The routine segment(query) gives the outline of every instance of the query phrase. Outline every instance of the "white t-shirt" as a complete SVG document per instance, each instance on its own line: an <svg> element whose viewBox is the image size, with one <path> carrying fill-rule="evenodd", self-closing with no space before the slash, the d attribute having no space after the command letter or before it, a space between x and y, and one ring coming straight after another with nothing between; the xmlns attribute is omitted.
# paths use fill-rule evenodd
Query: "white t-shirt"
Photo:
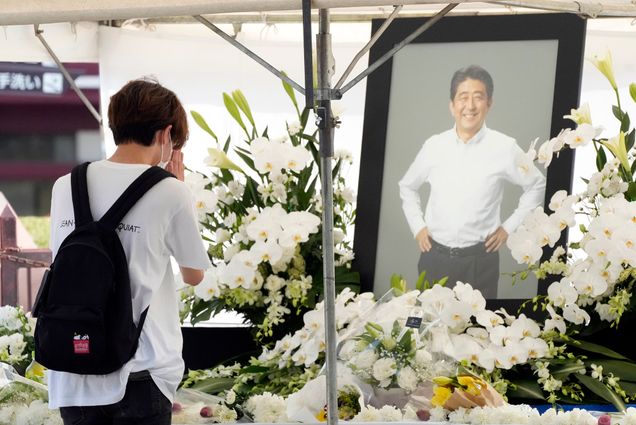
<svg viewBox="0 0 636 425"><path fill-rule="evenodd" d="M205 270L210 264L198 230L191 192L184 183L173 178L163 180L150 189L127 214L118 227L118 233L128 260L134 322L138 323L141 314L146 307L150 306L141 334L137 351L133 358L118 371L105 375L82 375L50 370L48 377L50 407L107 405L120 401L124 396L128 377L131 372L148 370L159 389L171 402L183 375L184 363L181 356L182 338L178 315L178 294L169 260L172 255L180 266L196 269ZM142 164L123 164L102 160L88 166L87 180L91 212L95 220L101 218L128 186L150 166ZM51 233L50 246L54 257L63 240L74 230L74 215L69 174L57 180L53 188L51 208Z"/></svg>

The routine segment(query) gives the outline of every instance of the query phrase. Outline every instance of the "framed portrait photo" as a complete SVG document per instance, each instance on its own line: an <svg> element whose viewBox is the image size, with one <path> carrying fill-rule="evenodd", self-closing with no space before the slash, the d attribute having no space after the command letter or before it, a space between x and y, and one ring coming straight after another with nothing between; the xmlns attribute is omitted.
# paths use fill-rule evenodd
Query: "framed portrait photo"
<svg viewBox="0 0 636 425"><path fill-rule="evenodd" d="M572 14L533 15L445 17L401 50L390 60L369 76L367 87L354 245L357 266L361 274L362 289L381 295L389 289L391 276L398 273L413 287L419 275L418 266L421 250L403 212L399 183L428 139L435 135L447 134L455 128L450 80L456 71L475 65L486 70L492 78L494 87L485 121L486 127L514 139L522 151L527 151L532 141L538 138L537 146L573 123L562 117L578 106L582 69L586 21ZM489 308L504 307L515 309L523 301L545 292L549 283L538 281L531 273L525 280L513 282L511 273L525 269L512 258L509 248L505 244L499 248L499 277L488 299ZM534 163L547 180L541 207L547 206L555 191L572 188L573 152L567 149L547 168ZM374 62L424 23L427 19L409 18L394 21L370 52L370 63ZM499 222L504 223L516 209L525 190L519 185L504 180ZM473 197L471 172L460 169L459 173L447 175L446 179L454 182L446 197ZM426 211L431 182L426 180L419 189L422 211ZM496 155L484 167L500 167L507 158ZM457 167L452 156L447 162L436 167ZM383 21L377 20L372 23L372 31L377 31ZM554 248L545 247L543 257L548 258ZM463 158L467 167L471 167L470 158ZM455 219L451 211L447 220Z"/></svg>

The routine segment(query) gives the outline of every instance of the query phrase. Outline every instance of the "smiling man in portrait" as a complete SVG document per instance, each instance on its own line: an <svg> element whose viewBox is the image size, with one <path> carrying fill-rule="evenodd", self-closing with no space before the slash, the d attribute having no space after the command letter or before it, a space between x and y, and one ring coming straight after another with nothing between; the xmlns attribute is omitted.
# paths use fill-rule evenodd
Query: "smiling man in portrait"
<svg viewBox="0 0 636 425"><path fill-rule="evenodd" d="M455 72L451 80L449 108L455 122L454 127L425 141L415 159L399 183L399 187L403 210L410 228L422 252L418 264L418 272L425 271L429 282L448 276L451 285L460 280L480 290L486 299L497 299L497 285L499 277L499 250L511 232L520 224L527 213L542 204L545 190L545 178L535 166L521 166L525 154L513 138L487 127L485 121L493 103L494 80L485 69L475 64ZM501 207L505 181L521 186L523 193L514 212L502 222ZM430 195L423 213L419 189L425 183L430 184Z"/></svg>

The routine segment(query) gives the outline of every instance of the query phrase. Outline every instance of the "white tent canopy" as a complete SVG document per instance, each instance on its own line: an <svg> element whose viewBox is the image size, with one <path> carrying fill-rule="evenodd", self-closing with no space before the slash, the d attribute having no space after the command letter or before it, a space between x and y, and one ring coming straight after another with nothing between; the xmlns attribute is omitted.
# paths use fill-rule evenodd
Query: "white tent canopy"
<svg viewBox="0 0 636 425"><path fill-rule="evenodd" d="M299 11L301 7L301 0L182 0L178 2L169 0L3 0L0 12L0 25L15 25L64 22L112 20L122 20L138 18L155 18L162 17L245 12L292 11ZM595 1L591 0L529 0L525 1L493 1L488 4L508 9L512 13L517 13L510 7L518 7L578 13L591 17L606 16L636 16L636 3L630 0ZM384 0L312 0L312 9L329 9L347 7L388 7L396 3L407 5L438 5L444 2L432 0L402 0L395 2ZM455 0L454 3L480 3L473 0Z"/></svg>

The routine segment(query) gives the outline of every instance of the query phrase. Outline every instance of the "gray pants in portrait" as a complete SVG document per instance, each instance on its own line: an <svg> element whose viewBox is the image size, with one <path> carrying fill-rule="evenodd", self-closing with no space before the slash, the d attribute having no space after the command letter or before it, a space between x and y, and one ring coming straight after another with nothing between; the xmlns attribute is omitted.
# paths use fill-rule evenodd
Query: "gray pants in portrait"
<svg viewBox="0 0 636 425"><path fill-rule="evenodd" d="M464 248L451 248L431 240L432 246L431 250L421 254L418 264L418 272L426 271L426 280L432 283L448 275L447 287L453 288L457 281L471 284L474 289L479 289L486 299L496 299L499 276L499 256L498 251L487 253L484 243Z"/></svg>

